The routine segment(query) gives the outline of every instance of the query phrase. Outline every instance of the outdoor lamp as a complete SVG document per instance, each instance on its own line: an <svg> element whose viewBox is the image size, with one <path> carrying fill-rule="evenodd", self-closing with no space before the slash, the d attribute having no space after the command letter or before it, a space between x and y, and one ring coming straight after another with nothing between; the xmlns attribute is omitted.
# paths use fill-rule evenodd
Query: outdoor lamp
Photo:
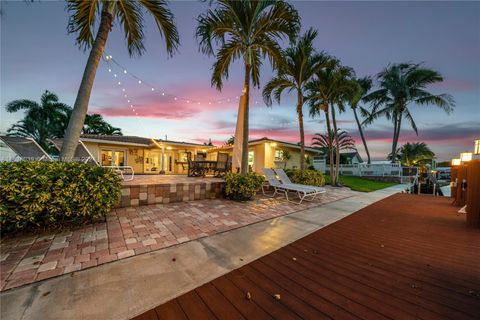
<svg viewBox="0 0 480 320"><path fill-rule="evenodd" d="M476 140L475 141L474 154L477 155L479 155L480 153L480 139L478 139Z"/></svg>
<svg viewBox="0 0 480 320"><path fill-rule="evenodd" d="M270 145L272 147L276 147L277 145L277 143L273 142L271 142Z"/></svg>
<svg viewBox="0 0 480 320"><path fill-rule="evenodd" d="M451 165L454 166L459 166L461 163L461 159L459 158L454 158L453 160L452 158Z"/></svg>
<svg viewBox="0 0 480 320"><path fill-rule="evenodd" d="M470 152L462 152L464 153L460 153L460 157L462 164L463 162L467 162L471 160L472 160L472 153Z"/></svg>

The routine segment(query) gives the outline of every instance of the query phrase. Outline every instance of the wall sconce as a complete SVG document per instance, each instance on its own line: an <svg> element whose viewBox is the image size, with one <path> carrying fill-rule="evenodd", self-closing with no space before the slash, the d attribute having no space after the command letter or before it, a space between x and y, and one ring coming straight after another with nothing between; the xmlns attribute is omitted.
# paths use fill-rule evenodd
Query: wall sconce
<svg viewBox="0 0 480 320"><path fill-rule="evenodd" d="M271 142L270 145L272 147L276 147L277 145L277 143L273 142Z"/></svg>
<svg viewBox="0 0 480 320"><path fill-rule="evenodd" d="M474 154L477 155L479 155L480 153L480 139L478 139L476 140L475 141Z"/></svg>
<svg viewBox="0 0 480 320"><path fill-rule="evenodd" d="M168 150L172 150L172 147L168 146L165 148Z"/></svg>
<svg viewBox="0 0 480 320"><path fill-rule="evenodd" d="M459 158L454 158L453 160L452 158L451 165L454 166L459 166L461 163L461 159Z"/></svg>
<svg viewBox="0 0 480 320"><path fill-rule="evenodd" d="M471 160L472 160L472 153L470 152L462 152L464 153L460 153L460 158L462 163L467 162Z"/></svg>

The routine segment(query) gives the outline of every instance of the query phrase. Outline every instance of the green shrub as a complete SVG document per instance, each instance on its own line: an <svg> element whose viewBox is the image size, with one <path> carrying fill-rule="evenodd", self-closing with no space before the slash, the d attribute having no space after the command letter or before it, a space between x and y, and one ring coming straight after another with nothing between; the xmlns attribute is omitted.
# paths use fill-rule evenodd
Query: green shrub
<svg viewBox="0 0 480 320"><path fill-rule="evenodd" d="M291 169L285 171L293 183L315 186L324 186L325 182L325 179L323 175L320 171L307 169L307 170L302 171L299 169Z"/></svg>
<svg viewBox="0 0 480 320"><path fill-rule="evenodd" d="M111 169L70 162L2 162L0 166L0 224L2 231L15 231L37 227L46 227L53 226L68 222L81 223L96 220L108 213L117 202L121 191L120 179Z"/></svg>
<svg viewBox="0 0 480 320"><path fill-rule="evenodd" d="M237 173L228 173L225 177L226 184L225 193L226 197L230 199L241 201L248 200L252 199L255 195L257 191L262 185L264 181L264 177L254 172L251 172L246 175L242 175Z"/></svg>

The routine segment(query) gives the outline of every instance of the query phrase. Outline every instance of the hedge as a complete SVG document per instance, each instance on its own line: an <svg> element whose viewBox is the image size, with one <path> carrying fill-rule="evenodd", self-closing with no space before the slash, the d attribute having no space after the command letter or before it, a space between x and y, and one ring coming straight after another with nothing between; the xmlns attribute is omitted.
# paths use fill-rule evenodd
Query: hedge
<svg viewBox="0 0 480 320"><path fill-rule="evenodd" d="M238 173L228 173L224 178L226 183L225 192L226 197L233 200L243 201L247 200L251 200L261 186L264 182L264 177L254 172L250 172L245 175L242 175Z"/></svg>
<svg viewBox="0 0 480 320"><path fill-rule="evenodd" d="M3 231L16 231L41 227L45 228L66 223L83 223L99 219L109 212L118 201L121 190L120 179L111 169L70 162L40 162L6 162L0 163L0 226Z"/></svg>
<svg viewBox="0 0 480 320"><path fill-rule="evenodd" d="M294 169L285 170L288 176L292 181L294 183L322 187L325 183L325 179L323 175L320 171L307 169L307 170Z"/></svg>

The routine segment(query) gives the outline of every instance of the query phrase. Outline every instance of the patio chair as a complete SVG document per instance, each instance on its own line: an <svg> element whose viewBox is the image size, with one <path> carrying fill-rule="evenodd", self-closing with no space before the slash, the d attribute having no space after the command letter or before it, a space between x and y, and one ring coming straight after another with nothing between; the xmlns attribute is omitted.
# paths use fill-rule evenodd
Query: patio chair
<svg viewBox="0 0 480 320"><path fill-rule="evenodd" d="M1 140L17 155L15 156L22 160L29 161L49 161L53 160L50 156L33 138L27 137L4 136L0 136L0 140Z"/></svg>
<svg viewBox="0 0 480 320"><path fill-rule="evenodd" d="M288 176L283 169L274 169L274 170L276 174L279 178L282 184L288 185L292 185L306 188L310 188L322 193L326 192L326 189L321 187L306 185L300 184L296 184L291 181Z"/></svg>
<svg viewBox="0 0 480 320"><path fill-rule="evenodd" d="M196 161L194 161L190 158L188 158L188 167L187 176L190 177L204 177L206 169L205 166L200 163L199 163Z"/></svg>
<svg viewBox="0 0 480 320"><path fill-rule="evenodd" d="M83 142L79 140L77 147L74 154L73 161L92 165L97 166L101 166L90 152ZM129 181L133 180L134 176L134 169L130 166L102 166L105 167L110 168L118 174L120 175L121 179L125 181ZM63 139L48 139L60 152L63 144ZM131 172L126 176L126 171Z"/></svg>
<svg viewBox="0 0 480 320"><path fill-rule="evenodd" d="M265 191L265 185L262 186L262 193L266 196L271 197L275 197L277 194L282 193L284 194L287 201L298 204L302 204L303 200L308 201L313 201L317 195L325 192L325 190L317 190L313 188L308 188L304 186L291 184L291 185L281 183L281 181L277 179L277 177L273 169L263 168L262 170L266 177L269 185L275 189L273 195L268 195ZM289 193L296 193L300 201L297 202L290 200Z"/></svg>
<svg viewBox="0 0 480 320"><path fill-rule="evenodd" d="M214 168L214 172L213 172L215 177L222 177L227 173L228 169L228 160L229 156L228 153L218 153L217 156L217 161Z"/></svg>

